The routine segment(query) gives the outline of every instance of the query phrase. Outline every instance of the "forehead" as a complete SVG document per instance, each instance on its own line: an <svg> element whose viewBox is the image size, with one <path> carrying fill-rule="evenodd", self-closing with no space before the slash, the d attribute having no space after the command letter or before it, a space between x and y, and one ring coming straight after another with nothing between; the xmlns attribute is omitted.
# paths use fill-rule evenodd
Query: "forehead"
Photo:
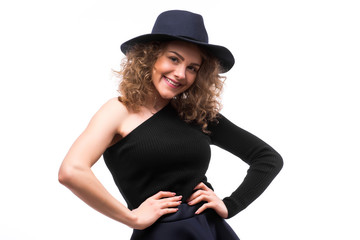
<svg viewBox="0 0 360 240"><path fill-rule="evenodd" d="M193 62L201 63L202 59L202 55L201 51L197 45L195 44L183 41L169 41L171 42L167 42L164 48L165 52L173 51L181 55L186 60Z"/></svg>

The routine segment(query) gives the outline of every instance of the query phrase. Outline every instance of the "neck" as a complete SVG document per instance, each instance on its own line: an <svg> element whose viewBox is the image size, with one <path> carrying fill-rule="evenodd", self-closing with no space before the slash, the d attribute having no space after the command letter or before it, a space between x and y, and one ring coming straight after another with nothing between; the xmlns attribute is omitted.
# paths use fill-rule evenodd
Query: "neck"
<svg viewBox="0 0 360 240"><path fill-rule="evenodd" d="M144 104L144 108L145 106L150 112L155 113L157 112L167 105L170 101L170 99L166 99L162 98L161 97L156 95L157 96L149 96L147 100L146 99L146 104Z"/></svg>

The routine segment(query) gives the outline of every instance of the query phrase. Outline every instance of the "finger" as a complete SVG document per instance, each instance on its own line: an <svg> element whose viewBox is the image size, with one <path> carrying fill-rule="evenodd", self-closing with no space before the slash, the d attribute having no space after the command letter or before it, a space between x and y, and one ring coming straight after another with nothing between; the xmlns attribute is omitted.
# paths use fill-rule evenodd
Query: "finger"
<svg viewBox="0 0 360 240"><path fill-rule="evenodd" d="M178 210L178 208L164 208L166 209L162 209L160 213L162 215L173 213L177 212Z"/></svg>
<svg viewBox="0 0 360 240"><path fill-rule="evenodd" d="M196 190L201 189L206 190L210 190L210 188L209 188L202 182L201 182L193 189Z"/></svg>
<svg viewBox="0 0 360 240"><path fill-rule="evenodd" d="M211 200L211 196L205 195L201 195L191 201L187 203L190 205L195 205L203 201L206 202L210 202Z"/></svg>
<svg viewBox="0 0 360 240"><path fill-rule="evenodd" d="M153 196L154 199L159 199L169 197L173 197L177 194L173 192L163 191L161 191L159 192L154 195Z"/></svg>
<svg viewBox="0 0 360 240"><path fill-rule="evenodd" d="M189 202L193 200L201 195L207 194L208 193L203 190L198 190L192 194L187 200L187 202Z"/></svg>
<svg viewBox="0 0 360 240"><path fill-rule="evenodd" d="M181 203L181 201L178 201L174 202L167 202L163 203L159 206L161 206L161 209L172 208L179 206Z"/></svg>
<svg viewBox="0 0 360 240"><path fill-rule="evenodd" d="M182 198L181 194L180 196L170 197L160 199L157 201L164 202L177 202L181 200Z"/></svg>
<svg viewBox="0 0 360 240"><path fill-rule="evenodd" d="M195 214L199 214L203 212L205 210L209 208L211 208L211 203L206 203L202 205L195 213Z"/></svg>

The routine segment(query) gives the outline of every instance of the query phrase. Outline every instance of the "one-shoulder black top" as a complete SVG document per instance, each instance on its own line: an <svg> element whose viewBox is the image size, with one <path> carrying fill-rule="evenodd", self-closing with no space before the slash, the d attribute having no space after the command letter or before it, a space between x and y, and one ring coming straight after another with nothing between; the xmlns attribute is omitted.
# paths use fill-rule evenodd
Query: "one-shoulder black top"
<svg viewBox="0 0 360 240"><path fill-rule="evenodd" d="M169 104L163 108L132 131L118 142L107 149L103 155L105 162L111 173L117 186L127 203L129 209L136 208L149 197L160 191L171 191L183 196L184 201L193 193L194 187L201 182L212 188L205 175L208 168L211 155L210 145L213 144L232 153L250 165L245 179L231 195L223 199L228 210L229 218L244 209L263 192L282 168L283 162L281 156L267 144L252 134L236 126L220 114L217 122L211 123L208 128L210 134L204 134L199 126L184 122L178 115L176 110Z"/></svg>

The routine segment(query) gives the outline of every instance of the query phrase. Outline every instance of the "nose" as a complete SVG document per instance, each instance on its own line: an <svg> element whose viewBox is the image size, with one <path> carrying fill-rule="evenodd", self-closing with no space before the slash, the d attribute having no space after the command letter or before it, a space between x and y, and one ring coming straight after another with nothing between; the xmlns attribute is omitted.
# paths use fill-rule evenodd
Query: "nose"
<svg viewBox="0 0 360 240"><path fill-rule="evenodd" d="M184 79L186 75L186 66L182 64L179 64L176 68L174 72L175 77L178 79Z"/></svg>

